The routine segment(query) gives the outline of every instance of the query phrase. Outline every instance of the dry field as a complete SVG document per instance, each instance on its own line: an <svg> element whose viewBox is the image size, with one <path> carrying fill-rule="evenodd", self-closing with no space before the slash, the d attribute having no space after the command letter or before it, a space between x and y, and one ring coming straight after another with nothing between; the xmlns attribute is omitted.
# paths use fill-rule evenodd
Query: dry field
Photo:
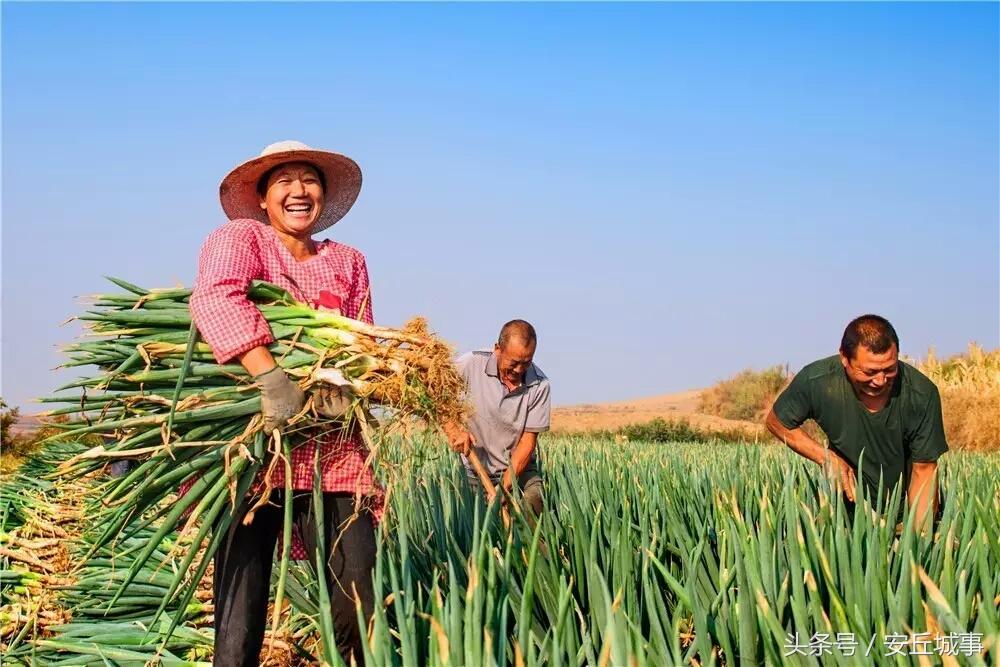
<svg viewBox="0 0 1000 667"><path fill-rule="evenodd" d="M671 420L686 419L692 426L700 429L717 431L746 430L751 438L755 436L764 437L765 431L761 424L748 421L727 419L698 412L699 398L704 390L697 389L672 394L601 404L584 404L555 407L552 413L552 431L558 433L615 430L630 424L644 423L656 418Z"/></svg>

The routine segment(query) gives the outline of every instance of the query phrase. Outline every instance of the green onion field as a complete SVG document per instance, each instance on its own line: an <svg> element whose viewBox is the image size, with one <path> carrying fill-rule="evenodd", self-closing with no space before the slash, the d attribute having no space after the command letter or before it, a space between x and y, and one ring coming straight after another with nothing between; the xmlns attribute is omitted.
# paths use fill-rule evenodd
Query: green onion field
<svg viewBox="0 0 1000 667"><path fill-rule="evenodd" d="M1000 455L952 452L943 461L944 514L934 535L921 535L858 510L852 520L816 469L776 444L652 444L551 436L540 443L547 509L534 532L515 512L512 530L505 530L496 506L488 508L467 490L458 460L440 442L416 440L385 447L378 467L390 488L389 508L382 524L376 577L383 599L370 623L366 665L513 665L1000 664ZM4 481L0 514L5 545L2 583L4 664L81 665L199 664L211 662L211 587L204 582L185 608L170 608L152 624L175 567L190 547L165 540L118 599L116 587L144 540L141 532L83 558L101 526L92 521L104 481L98 474L70 483L44 481L59 461L84 449L80 444L56 443L38 453ZM308 562L291 566L284 596L289 603L262 653L268 664L316 664L321 660L314 579ZM62 531L56 552L41 534ZM163 643L172 619L179 628Z"/></svg>

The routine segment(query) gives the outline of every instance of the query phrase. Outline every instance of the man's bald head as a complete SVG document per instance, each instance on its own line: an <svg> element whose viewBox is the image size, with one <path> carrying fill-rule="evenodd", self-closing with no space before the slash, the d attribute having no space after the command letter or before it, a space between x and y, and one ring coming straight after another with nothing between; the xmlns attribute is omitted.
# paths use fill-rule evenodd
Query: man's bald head
<svg viewBox="0 0 1000 667"><path fill-rule="evenodd" d="M513 320L508 322L502 327L494 351L497 362L498 373L501 380L512 390L523 382L526 371L531 366L536 347L536 333L531 324L523 320Z"/></svg>
<svg viewBox="0 0 1000 667"><path fill-rule="evenodd" d="M537 341L536 333L534 327L525 320L515 319L504 324L500 332L497 343L499 347L506 349L510 343L515 341L525 347L529 347L534 348Z"/></svg>

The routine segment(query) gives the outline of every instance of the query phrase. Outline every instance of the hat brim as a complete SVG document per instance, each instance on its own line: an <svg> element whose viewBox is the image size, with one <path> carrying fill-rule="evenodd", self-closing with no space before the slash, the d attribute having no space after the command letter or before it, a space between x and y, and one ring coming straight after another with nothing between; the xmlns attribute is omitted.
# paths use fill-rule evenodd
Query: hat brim
<svg viewBox="0 0 1000 667"><path fill-rule="evenodd" d="M296 149L278 152L252 159L236 167L225 177L220 185L220 203L229 219L250 218L269 224L267 212L261 208L257 186L262 176L278 165L290 162L306 162L313 165L323 173L326 186L323 210L309 233L316 233L330 227L346 215L358 197L361 188L362 178L360 167L351 159L341 154L324 151Z"/></svg>

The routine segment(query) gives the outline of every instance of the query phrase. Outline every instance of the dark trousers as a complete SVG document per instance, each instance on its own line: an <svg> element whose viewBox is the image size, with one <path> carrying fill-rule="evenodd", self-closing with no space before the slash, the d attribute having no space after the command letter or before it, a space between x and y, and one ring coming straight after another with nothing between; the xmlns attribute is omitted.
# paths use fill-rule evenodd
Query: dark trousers
<svg viewBox="0 0 1000 667"><path fill-rule="evenodd" d="M536 462L532 459L517 478L517 485L521 493L521 507L529 512L529 524L534 525L534 518L540 515L543 509L543 491L542 480ZM477 492L482 492L482 485L478 476L472 470L467 470L467 475L470 486ZM491 478L495 487L499 487L502 479L502 474Z"/></svg>
<svg viewBox="0 0 1000 667"><path fill-rule="evenodd" d="M214 665L218 667L246 667L258 665L266 626L273 556L283 521L283 494L277 493L276 503L258 509L250 526L243 525L241 520L251 505L244 505L231 526L215 557L214 585L215 615ZM344 525L354 515L354 494L325 493L323 506L325 538L328 557L327 577L338 649L349 664L352 651L359 664L363 661L362 636L358 626L353 595L356 588L366 618L372 615L374 594L371 576L376 560L375 530L370 516L365 510ZM294 518L310 558L314 560L316 545L315 516L310 492L303 492L293 497Z"/></svg>

